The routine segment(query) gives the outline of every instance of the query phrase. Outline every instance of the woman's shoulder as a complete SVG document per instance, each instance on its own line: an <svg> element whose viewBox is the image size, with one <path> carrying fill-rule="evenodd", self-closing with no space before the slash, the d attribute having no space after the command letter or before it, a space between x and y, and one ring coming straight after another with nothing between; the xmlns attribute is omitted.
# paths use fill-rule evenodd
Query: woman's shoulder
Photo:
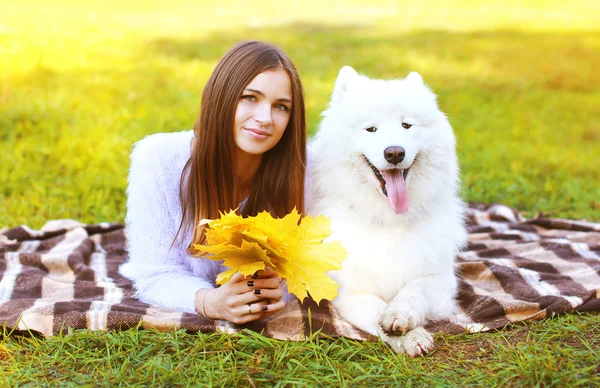
<svg viewBox="0 0 600 388"><path fill-rule="evenodd" d="M165 133L159 133L147 136L141 140L134 144L130 158L131 162L130 169L130 179L134 176L140 175L148 177L152 176L164 178L170 176L179 176L191 154L191 142L193 138L193 131L188 131Z"/></svg>
<svg viewBox="0 0 600 388"><path fill-rule="evenodd" d="M147 136L133 145L132 158L136 155L142 154L154 159L158 157L167 157L171 155L175 156L183 154L185 156L189 157L191 142L194 136L193 130L187 130L187 131L164 133L158 133Z"/></svg>

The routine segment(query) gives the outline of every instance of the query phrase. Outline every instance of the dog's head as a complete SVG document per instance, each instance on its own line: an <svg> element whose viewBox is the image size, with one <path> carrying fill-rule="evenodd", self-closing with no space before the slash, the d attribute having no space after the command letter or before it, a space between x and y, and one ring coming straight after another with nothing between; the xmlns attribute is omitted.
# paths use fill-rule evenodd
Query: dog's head
<svg viewBox="0 0 600 388"><path fill-rule="evenodd" d="M426 86L418 73L412 72L403 80L374 80L358 74L350 66L345 66L339 72L329 107L323 114L324 118L315 142L328 143L329 165L336 164L355 174L360 171L389 204L396 214L405 214L409 209L409 203L416 194L412 186L423 186L416 192L418 196L426 196L425 191L436 190L436 183L432 181L442 174L456 175L455 156L455 142L452 130L445 116L438 108L435 94Z"/></svg>

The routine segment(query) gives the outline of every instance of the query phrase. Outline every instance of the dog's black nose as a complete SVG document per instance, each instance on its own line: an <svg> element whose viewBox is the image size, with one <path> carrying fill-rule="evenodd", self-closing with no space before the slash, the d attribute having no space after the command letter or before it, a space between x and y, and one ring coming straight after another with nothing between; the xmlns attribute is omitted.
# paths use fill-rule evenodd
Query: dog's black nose
<svg viewBox="0 0 600 388"><path fill-rule="evenodd" d="M403 160L405 156L405 150L403 147L397 146L389 146L391 147L387 147L384 151L384 156L387 161L392 164L397 164L403 161Z"/></svg>

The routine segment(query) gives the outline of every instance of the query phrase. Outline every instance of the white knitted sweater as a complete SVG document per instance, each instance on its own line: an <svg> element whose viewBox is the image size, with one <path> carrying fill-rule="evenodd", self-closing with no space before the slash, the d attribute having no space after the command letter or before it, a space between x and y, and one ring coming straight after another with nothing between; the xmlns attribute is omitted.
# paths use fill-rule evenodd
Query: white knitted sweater
<svg viewBox="0 0 600 388"><path fill-rule="evenodd" d="M168 133L160 133L148 136L135 144L132 151L127 193L127 210L126 219L129 260L120 267L120 273L134 282L134 287L140 300L151 304L173 308L186 312L195 313L195 294L199 288L214 288L216 276L227 268L221 266L219 262L190 256L185 250L191 241L191 233L186 233L182 243L180 238L171 249L171 245L179 227L182 215L179 194L180 179L184 167L191 154L191 142L194 137L193 130L180 132ZM286 302L294 297L284 290L284 298Z"/></svg>

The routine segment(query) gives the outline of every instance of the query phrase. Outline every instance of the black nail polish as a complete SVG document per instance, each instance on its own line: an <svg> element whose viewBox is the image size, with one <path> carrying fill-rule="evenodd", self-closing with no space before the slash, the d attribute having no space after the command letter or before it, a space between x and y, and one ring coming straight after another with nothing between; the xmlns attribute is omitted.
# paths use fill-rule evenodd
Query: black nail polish
<svg viewBox="0 0 600 388"><path fill-rule="evenodd" d="M247 284L248 287L253 287L254 285L254 281L248 281Z"/></svg>
<svg viewBox="0 0 600 388"><path fill-rule="evenodd" d="M261 290L259 289L255 289L254 292L254 294L259 295L261 294Z"/></svg>
<svg viewBox="0 0 600 388"><path fill-rule="evenodd" d="M268 311L268 306L263 306L262 309L262 311Z"/></svg>
<svg viewBox="0 0 600 388"><path fill-rule="evenodd" d="M252 276L253 279L257 279L259 276L258 272L259 271L255 272Z"/></svg>

